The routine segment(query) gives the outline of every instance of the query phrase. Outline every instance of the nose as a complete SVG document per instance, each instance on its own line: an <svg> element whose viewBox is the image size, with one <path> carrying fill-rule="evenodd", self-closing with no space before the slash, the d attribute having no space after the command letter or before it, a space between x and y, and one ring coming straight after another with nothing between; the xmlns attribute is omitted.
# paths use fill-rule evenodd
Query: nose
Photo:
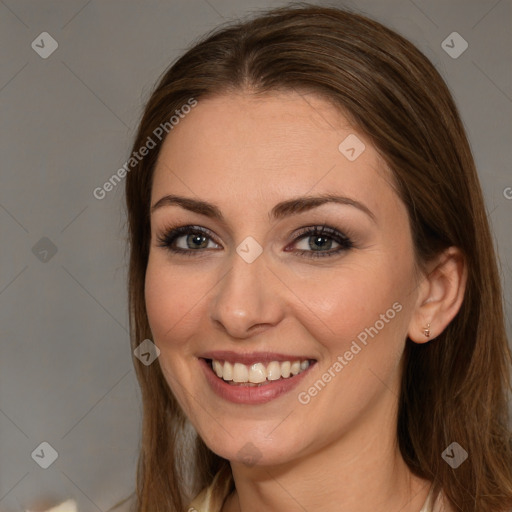
<svg viewBox="0 0 512 512"><path fill-rule="evenodd" d="M224 331L233 339L244 339L278 324L284 316L284 310L282 302L282 296L279 292L279 281L267 266L263 254L250 264L235 253L232 260L232 264L230 269L215 288L215 294L212 299L210 307L210 316L215 327Z"/></svg>

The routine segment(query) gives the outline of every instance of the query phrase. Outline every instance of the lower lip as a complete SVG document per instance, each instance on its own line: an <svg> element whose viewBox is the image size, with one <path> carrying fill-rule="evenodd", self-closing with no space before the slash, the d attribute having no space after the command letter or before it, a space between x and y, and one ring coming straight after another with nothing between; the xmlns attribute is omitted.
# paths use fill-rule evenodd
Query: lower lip
<svg viewBox="0 0 512 512"><path fill-rule="evenodd" d="M204 359L199 359L199 362L204 372L207 381L215 393L222 398L234 403L243 404L262 404L270 401L294 389L301 381L315 363L311 363L307 369L294 376L289 378L271 381L267 384L259 386L232 385L220 378L214 373L208 362Z"/></svg>

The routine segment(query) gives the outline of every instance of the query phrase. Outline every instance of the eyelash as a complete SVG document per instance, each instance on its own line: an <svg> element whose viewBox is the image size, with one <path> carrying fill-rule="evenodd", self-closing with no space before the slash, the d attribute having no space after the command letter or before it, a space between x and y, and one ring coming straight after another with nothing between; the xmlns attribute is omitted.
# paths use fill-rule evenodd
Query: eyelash
<svg viewBox="0 0 512 512"><path fill-rule="evenodd" d="M309 258L330 257L350 249L354 246L350 238L336 229L326 225L320 226L310 226L300 230L293 243L295 243L303 239L315 236L322 237L333 240L340 245L337 249L330 251L316 251L300 250L296 251L300 256L304 256ZM197 235L203 235L211 239L216 243L207 229L197 226L185 225L187 226L171 226L161 235L157 237L158 246L163 247L172 252L190 256L195 256L203 250L197 250L177 248L172 246L176 239L184 235L194 234Z"/></svg>

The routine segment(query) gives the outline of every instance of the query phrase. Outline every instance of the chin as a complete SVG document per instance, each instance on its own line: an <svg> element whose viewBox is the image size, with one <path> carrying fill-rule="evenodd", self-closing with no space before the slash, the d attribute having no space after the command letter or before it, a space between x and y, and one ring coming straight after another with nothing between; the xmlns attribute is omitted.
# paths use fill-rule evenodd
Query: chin
<svg viewBox="0 0 512 512"><path fill-rule="evenodd" d="M246 428L243 432L234 432L232 437L223 432L218 434L223 438L211 438L211 434L205 437L202 437L206 445L215 453L221 457L226 459L233 463L239 463L250 467L255 466L267 466L283 464L291 461L300 457L305 449L295 440L286 435L286 431L281 432L281 435L277 435L267 436L271 429L271 427L261 432L252 432Z"/></svg>

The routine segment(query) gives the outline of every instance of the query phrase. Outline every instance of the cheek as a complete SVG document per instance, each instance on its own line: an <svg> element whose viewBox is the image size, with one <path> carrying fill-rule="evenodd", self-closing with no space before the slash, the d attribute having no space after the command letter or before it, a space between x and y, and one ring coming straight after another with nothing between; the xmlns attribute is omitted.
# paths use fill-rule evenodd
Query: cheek
<svg viewBox="0 0 512 512"><path fill-rule="evenodd" d="M365 265L364 269L354 265L349 265L322 274L316 273L315 278L298 280L293 287L296 294L307 307L302 315L303 322L317 339L329 348L342 349L359 335L364 339L364 333L371 337L365 329L369 329L375 336L375 326L380 334L385 332L391 335L404 330L405 317L403 313L409 285L407 263L403 261L401 266L389 265L384 258L376 259L373 265Z"/></svg>
<svg viewBox="0 0 512 512"><path fill-rule="evenodd" d="M188 272L183 269L175 269L171 271L159 257L150 255L145 280L145 294L146 308L149 322L154 339L154 343L162 350L172 350L184 343L187 337L187 330L191 325L191 320L195 310L194 307L200 307L200 300L204 292L204 280L201 288L200 281L192 272Z"/></svg>

